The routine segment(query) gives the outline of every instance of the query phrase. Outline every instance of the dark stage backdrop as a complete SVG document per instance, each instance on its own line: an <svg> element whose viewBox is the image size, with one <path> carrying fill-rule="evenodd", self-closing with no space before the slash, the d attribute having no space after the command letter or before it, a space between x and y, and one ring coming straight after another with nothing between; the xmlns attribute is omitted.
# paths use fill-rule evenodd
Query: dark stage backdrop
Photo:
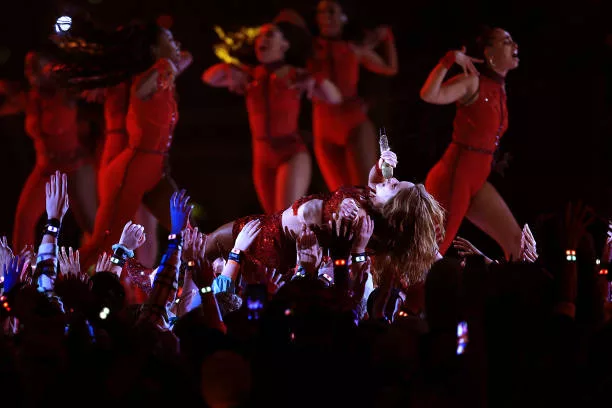
<svg viewBox="0 0 612 408"><path fill-rule="evenodd" d="M611 213L610 164L611 100L610 83L612 37L609 33L610 4L603 0L586 0L564 4L557 1L425 1L415 2L380 0L375 2L345 1L350 22L367 26L389 23L394 29L400 60L400 75L390 79L363 73L362 92L371 105L370 115L376 125L384 125L389 131L391 145L400 157L399 177L422 182L428 170L440 156L450 139L454 107L435 107L419 101L418 92L429 71L448 48L461 46L482 22L500 26L510 31L520 48L521 67L510 74L507 83L511 126L502 141L502 150L513 155L505 176L493 175L491 180L507 201L520 223L533 223L540 214L561 209L568 200L581 198L604 215ZM178 183L189 191L198 204L197 221L204 230L210 230L237 217L261 211L251 181L250 137L243 99L226 91L207 87L200 80L201 71L217 61L211 49L217 39L212 27L216 24L228 29L264 23L282 8L293 7L313 22L316 1L280 0L255 1L233 0L99 0L64 2L23 0L4 4L2 32L0 39L0 78L21 79L23 70L23 56L27 50L42 43L58 15L75 13L75 7L88 12L95 21L111 25L124 23L135 17L153 18L163 13L174 16L174 35L194 56L194 63L178 80L181 115L171 155L173 175ZM23 131L23 116L0 119L2 188L3 194L0 233L10 234L15 207L20 189L32 166L34 158L32 145ZM466 222L461 233L474 242L495 253L497 247ZM304 135L311 146L310 106L306 103L302 118ZM83 116L94 124L100 120L100 107L83 105ZM316 173L311 186L311 192L326 191L320 175ZM72 223L73 231L64 238L70 244L76 234Z"/></svg>

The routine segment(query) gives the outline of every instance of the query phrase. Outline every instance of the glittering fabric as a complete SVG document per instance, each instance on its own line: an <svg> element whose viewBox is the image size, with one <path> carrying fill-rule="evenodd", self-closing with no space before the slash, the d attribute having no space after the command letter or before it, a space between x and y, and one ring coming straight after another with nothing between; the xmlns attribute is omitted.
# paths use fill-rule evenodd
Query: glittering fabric
<svg viewBox="0 0 612 408"><path fill-rule="evenodd" d="M246 262L271 268L276 268L278 272L284 273L289 269L294 267L296 262L296 245L294 240L286 237L282 227L282 212L269 215L255 215L242 218L235 221L233 228L233 238L235 239L246 223L254 219L259 219L261 223L261 232L245 254ZM361 187L343 187L333 193L309 195L298 200L291 206L295 215L302 204L315 199L320 199L324 201L323 208L323 221L325 225L332 219L332 214L337 212L342 201L347 198L353 198L363 208L370 213L371 207L367 198L367 188Z"/></svg>
<svg viewBox="0 0 612 408"><path fill-rule="evenodd" d="M148 297L152 290L152 286L150 276L153 271L152 269L147 268L136 260L132 258L133 259L128 259L123 268L122 276L130 289L136 292L140 292Z"/></svg>
<svg viewBox="0 0 612 408"><path fill-rule="evenodd" d="M355 187L342 187L332 193L322 194L317 194L303 197L295 202L292 207L295 216L298 214L298 210L300 206L309 201L317 199L323 200L323 223L326 224L332 219L332 214L338 212L340 205L344 199L351 198L355 200L360 207L364 209L369 213L371 212L371 205L369 204L367 187L353 186Z"/></svg>
<svg viewBox="0 0 612 408"><path fill-rule="evenodd" d="M245 253L245 262L257 265L262 265L269 268L275 268L278 272L283 273L294 266L296 261L296 253L295 242L285 237L282 227L282 212L269 215L255 215L244 217L235 221L233 228L233 238L235 239L244 226L251 220L258 219L261 221L261 231L249 249Z"/></svg>

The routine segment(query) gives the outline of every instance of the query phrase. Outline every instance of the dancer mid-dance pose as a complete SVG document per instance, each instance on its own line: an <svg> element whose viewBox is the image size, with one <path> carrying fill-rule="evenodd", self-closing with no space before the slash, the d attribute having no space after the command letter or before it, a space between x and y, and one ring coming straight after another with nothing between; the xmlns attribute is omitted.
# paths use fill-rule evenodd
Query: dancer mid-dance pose
<svg viewBox="0 0 612 408"><path fill-rule="evenodd" d="M98 174L98 179L103 180L104 171L121 152L128 148L127 117L131 85L131 81L127 81L103 90L102 94L104 105L105 133L104 144ZM145 206L141 204L135 217L135 223L143 225L150 238L136 251L139 262L148 267L152 267L156 261L158 249L158 243L156 238L157 221L154 215L149 212ZM177 75L183 72L191 63L193 59L190 53L182 50L180 59L177 65Z"/></svg>
<svg viewBox="0 0 612 408"><path fill-rule="evenodd" d="M77 49L70 49L65 57L66 61L59 73L82 88L98 88L124 82L132 76L130 97L127 119L128 147L112 160L103 172L100 183L100 206L96 218L92 241L80 249L84 266L93 265L99 252L106 249L118 240L124 226L136 213L142 202L165 228L170 229L170 224L168 203L171 195L176 189L166 170L167 158L178 116L174 81L180 61L179 44L174 40L171 32L154 24L135 24L124 28L104 39L101 34L97 36L111 43L101 46L109 54L90 56Z"/></svg>
<svg viewBox="0 0 612 408"><path fill-rule="evenodd" d="M449 51L430 74L421 91L421 99L432 104L457 104L452 142L440 160L428 174L425 185L427 189L447 211L446 236L440 247L442 254L450 247L464 217L465 217L490 236L501 246L507 258L518 259L521 245L521 229L505 202L493 186L487 181L498 144L508 125L508 116L506 104L505 77L508 72L518 66L518 47L509 34L501 28L485 29L478 39L478 61L468 56L462 51ZM444 82L450 67L455 63L462 67L464 72ZM483 62L479 76L473 62Z"/></svg>
<svg viewBox="0 0 612 408"><path fill-rule="evenodd" d="M220 256L226 257L237 235L246 223L254 219L260 219L261 232L245 255L251 261L284 273L295 265L296 257L295 236L299 235L304 224L316 231L328 224L334 214L341 214L340 208L345 208L357 215L354 222L359 222L360 217L371 217L374 221L374 233L367 246L375 253L375 268L378 273L397 271L404 286L423 281L430 267L439 256L437 240L439 235L443 233L443 210L434 198L427 192L422 184L415 185L409 182L383 178L380 166L382 160L395 167L397 160L395 153L388 151L382 153L380 161L371 169L368 188L342 188L332 193L304 197L285 210L271 215L246 217L224 225L209 235L206 251L210 262Z"/></svg>
<svg viewBox="0 0 612 408"><path fill-rule="evenodd" d="M315 73L323 73L339 88L343 98L343 103L339 105L331 105L320 100L314 104L313 119L314 147L316 158L328 188L332 191L344 185L362 185L367 182L370 165L376 158L377 147L375 130L367 115L365 104L357 94L360 66L378 74L392 76L398 72L398 61L392 32L388 27L382 27L374 31L362 46L342 39L343 29L348 20L338 1L323 0L318 4L317 19L320 35L314 42L315 52L314 57L310 62L310 70ZM387 61L382 58L372 50L382 42L384 45Z"/></svg>
<svg viewBox="0 0 612 408"><path fill-rule="evenodd" d="M202 76L204 82L217 87L226 87L245 94L252 137L253 155L253 180L260 203L266 213L272 213L287 208L293 201L306 194L311 178L311 159L306 146L299 133L298 125L301 97L304 92L315 100L320 100L329 104L339 103L342 97L336 87L328 80L323 77L314 77L303 69L296 68L288 63L287 54L294 45L291 40L291 34L301 35L309 40L306 29L287 21L285 17L290 13L284 12L271 24L263 25L255 42L255 53L260 65L253 67L218 64L208 69Z"/></svg>
<svg viewBox="0 0 612 408"><path fill-rule="evenodd" d="M6 113L17 113L21 110L25 111L25 131L33 140L36 153L36 163L24 186L19 199L15 219L13 237L13 248L23 248L26 244L34 246L36 238L36 225L45 209L44 192L47 178L58 170L69 175L69 186L72 210L76 220L84 233L90 233L93 229L96 207L96 193L95 172L88 154L79 141L77 117L77 95L61 88L51 76L52 59L44 54L32 51L28 53L25 59L25 72L30 88L21 98L15 95L10 96L9 101L22 101L24 105L16 104Z"/></svg>

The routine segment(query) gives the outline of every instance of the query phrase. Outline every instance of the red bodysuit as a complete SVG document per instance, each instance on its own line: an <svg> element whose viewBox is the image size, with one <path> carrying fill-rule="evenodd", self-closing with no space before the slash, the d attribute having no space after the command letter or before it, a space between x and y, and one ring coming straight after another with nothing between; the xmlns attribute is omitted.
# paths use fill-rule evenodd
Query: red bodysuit
<svg viewBox="0 0 612 408"><path fill-rule="evenodd" d="M126 126L126 117L129 105L129 95L130 91L128 82L124 82L108 89L106 93L104 105L105 131L104 147L101 160L100 173L109 165L111 161L123 151L128 146L128 138Z"/></svg>
<svg viewBox="0 0 612 408"><path fill-rule="evenodd" d="M158 89L151 97L145 100L139 99L132 89L127 118L128 146L110 164L101 175L100 202L91 243L80 249L84 267L91 265L100 251L108 250L111 245L117 243L126 222L133 218L141 204L145 204L161 224L170 230L169 200L176 187L166 175L166 161L178 115L174 84L168 60L160 59L154 67L159 73ZM142 76L147 75L148 71L135 77L133 83L137 84Z"/></svg>
<svg viewBox="0 0 612 408"><path fill-rule="evenodd" d="M253 79L249 84L246 94L246 102L253 143L255 175L256 180L258 167L269 169L276 169L296 154L307 150L305 145L298 132L301 92L297 89L291 89L290 85L296 78L296 68L290 68L289 73L283 77L278 77L275 73L271 73L266 67L261 65L254 68L251 73Z"/></svg>
<svg viewBox="0 0 612 408"><path fill-rule="evenodd" d="M309 64L311 73L322 73L336 85L342 94L343 102L337 105L333 105L320 101L315 101L313 111L313 130L316 148L317 142L324 142L344 146L348 141L351 131L368 119L364 102L357 94L359 75L360 62L357 56L347 41L316 38L314 44L315 55Z"/></svg>
<svg viewBox="0 0 612 408"><path fill-rule="evenodd" d="M285 235L282 225L282 211L269 215L256 215L244 217L235 221L233 227L233 239L235 240L242 228L251 220L258 218L261 222L261 231L249 249L245 252L246 259L256 264L260 264L270 268L274 268L281 273L285 273L296 265L296 242ZM337 212L342 201L347 198L352 198L358 202L361 207L371 212L371 208L367 201L365 189L357 187L343 187L333 193L310 195L297 200L292 206L293 211L296 216L300 206L309 201L316 199L323 200L322 215L322 225L326 225L332 218L332 214Z"/></svg>
<svg viewBox="0 0 612 408"><path fill-rule="evenodd" d="M484 74L479 77L479 87L477 99L473 103L466 105L457 104L452 142L438 163L430 170L425 183L426 188L440 203L446 211L446 229L445 237L440 247L440 251L443 255L451 244L470 205L471 200L484 184L490 174L493 156L501 138L508 126L508 117L506 103L506 97L503 79Z"/></svg>
<svg viewBox="0 0 612 408"><path fill-rule="evenodd" d="M27 179L20 196L16 212L13 236L13 248L20 250L27 244L35 244L35 230L37 222L45 210L45 186L49 176L57 170L70 175L83 164L85 155L78 138L77 115L77 103L64 92L60 90L52 91L48 96L33 88L27 95L25 126L26 133L33 139L36 155L36 164L34 169ZM71 205L73 210L79 211L77 200L72 200ZM85 225L80 226L86 230ZM68 183L71 188L73 183Z"/></svg>

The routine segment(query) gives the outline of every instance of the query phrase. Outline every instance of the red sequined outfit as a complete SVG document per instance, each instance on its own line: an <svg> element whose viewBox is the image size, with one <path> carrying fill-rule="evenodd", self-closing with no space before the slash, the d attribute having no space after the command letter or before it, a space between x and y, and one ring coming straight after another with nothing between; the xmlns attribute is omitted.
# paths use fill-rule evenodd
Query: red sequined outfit
<svg viewBox="0 0 612 408"><path fill-rule="evenodd" d="M503 77L485 71L479 78L479 86L478 97L473 103L466 105L457 104L457 110L454 122L453 140L438 163L430 171L425 182L425 187L440 203L447 212L444 241L440 244L440 253L444 255L455 237L472 199L484 184L489 176L494 155L500 139L508 127L508 118Z"/></svg>
<svg viewBox="0 0 612 408"><path fill-rule="evenodd" d="M254 219L259 219L261 223L261 231L249 249L245 253L246 259L254 263L270 268L276 268L279 272L284 273L289 269L294 267L296 263L296 242L285 235L282 225L282 211L269 215L258 215L248 216L234 221L233 234L234 241L245 224ZM298 200L292 205L293 213L297 215L299 207L309 201L318 199L323 201L322 215L324 225L327 225L328 221L332 219L332 214L337 212L342 201L347 198L352 198L363 208L370 212L370 207L367 197L367 192L365 188L355 187L342 187L333 193L309 195Z"/></svg>

